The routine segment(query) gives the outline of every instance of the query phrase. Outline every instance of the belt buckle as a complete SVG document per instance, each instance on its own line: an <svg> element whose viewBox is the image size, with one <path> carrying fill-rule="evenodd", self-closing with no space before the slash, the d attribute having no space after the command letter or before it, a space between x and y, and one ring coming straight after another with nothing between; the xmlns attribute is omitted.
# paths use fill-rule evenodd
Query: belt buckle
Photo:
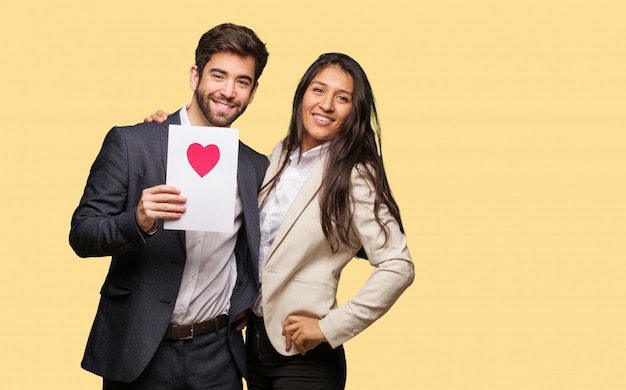
<svg viewBox="0 0 626 390"><path fill-rule="evenodd" d="M194 338L194 328L193 324L191 324L189 325L190 329L190 333L188 336L182 337L177 337L177 340L181 341L184 340L189 340ZM174 328L177 329L186 325L174 325Z"/></svg>
<svg viewBox="0 0 626 390"><path fill-rule="evenodd" d="M192 323L190 326L190 335L185 337L180 338L180 340L189 340L194 338L194 326Z"/></svg>

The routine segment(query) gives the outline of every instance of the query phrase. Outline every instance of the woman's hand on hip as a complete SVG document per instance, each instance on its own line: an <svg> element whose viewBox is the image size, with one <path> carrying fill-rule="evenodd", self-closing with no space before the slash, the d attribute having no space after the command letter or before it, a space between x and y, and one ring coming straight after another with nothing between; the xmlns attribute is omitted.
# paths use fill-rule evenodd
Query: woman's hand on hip
<svg viewBox="0 0 626 390"><path fill-rule="evenodd" d="M286 341L286 350L288 351L292 348L292 342L303 356L308 350L305 344L314 345L327 341L319 326L319 318L305 314L291 314L286 319L283 325L282 333L285 337Z"/></svg>

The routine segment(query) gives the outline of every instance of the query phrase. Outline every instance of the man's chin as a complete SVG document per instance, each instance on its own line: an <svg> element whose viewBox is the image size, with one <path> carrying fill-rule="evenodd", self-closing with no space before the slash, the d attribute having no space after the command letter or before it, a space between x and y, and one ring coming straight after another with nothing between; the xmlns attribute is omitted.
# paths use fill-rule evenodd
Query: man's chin
<svg viewBox="0 0 626 390"><path fill-rule="evenodd" d="M222 118L211 118L213 119L209 122L215 127L230 127L230 126L234 121L234 119L231 120L230 118L226 119Z"/></svg>
<svg viewBox="0 0 626 390"><path fill-rule="evenodd" d="M246 110L239 112L238 112L233 115L227 116L212 115L211 120L212 118L211 124L212 122L214 126L219 127L230 127L232 123L236 121L241 115Z"/></svg>

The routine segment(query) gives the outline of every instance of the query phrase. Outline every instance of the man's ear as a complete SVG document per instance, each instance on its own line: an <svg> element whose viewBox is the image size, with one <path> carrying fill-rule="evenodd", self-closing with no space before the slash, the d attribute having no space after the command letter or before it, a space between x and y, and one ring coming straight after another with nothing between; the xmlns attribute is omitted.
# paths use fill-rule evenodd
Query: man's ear
<svg viewBox="0 0 626 390"><path fill-rule="evenodd" d="M200 78L197 65L193 65L190 70L190 88L195 92L197 88Z"/></svg>

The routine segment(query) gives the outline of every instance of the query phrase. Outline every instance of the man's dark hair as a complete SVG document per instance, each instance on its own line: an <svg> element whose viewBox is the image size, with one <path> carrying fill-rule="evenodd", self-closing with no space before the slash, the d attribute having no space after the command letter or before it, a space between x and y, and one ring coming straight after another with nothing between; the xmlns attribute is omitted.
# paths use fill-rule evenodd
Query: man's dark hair
<svg viewBox="0 0 626 390"><path fill-rule="evenodd" d="M230 23L224 23L212 28L208 31L200 38L196 51L196 65L201 79L204 68L209 61L214 53L225 52L230 52L244 57L251 56L255 59L255 82L259 79L266 65L268 57L268 53L265 45L251 29Z"/></svg>

